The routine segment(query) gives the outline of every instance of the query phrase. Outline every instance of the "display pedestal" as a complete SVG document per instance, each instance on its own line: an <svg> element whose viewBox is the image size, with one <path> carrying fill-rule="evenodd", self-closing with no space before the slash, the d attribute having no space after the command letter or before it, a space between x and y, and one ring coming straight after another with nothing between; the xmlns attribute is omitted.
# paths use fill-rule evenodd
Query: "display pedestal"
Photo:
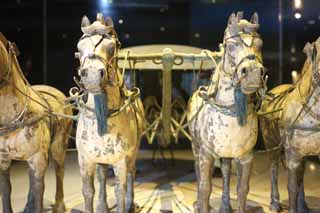
<svg viewBox="0 0 320 213"><path fill-rule="evenodd" d="M263 209L257 202L249 200L247 200L246 205L246 213L263 213ZM221 202L221 198L213 198L215 199L210 199L210 206L211 208L210 213L219 213L219 210ZM237 204L237 200L232 199L230 200L233 211L234 212L236 212Z"/></svg>

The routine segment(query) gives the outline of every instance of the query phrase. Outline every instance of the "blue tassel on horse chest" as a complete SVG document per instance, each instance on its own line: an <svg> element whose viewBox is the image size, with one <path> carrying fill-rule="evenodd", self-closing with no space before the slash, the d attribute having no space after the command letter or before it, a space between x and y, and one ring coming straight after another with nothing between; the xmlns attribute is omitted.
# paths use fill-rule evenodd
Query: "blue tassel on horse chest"
<svg viewBox="0 0 320 213"><path fill-rule="evenodd" d="M107 131L107 119L108 115L107 102L106 94L102 93L100 94L94 95L95 112L97 120L98 129L98 133L100 136L104 135Z"/></svg>
<svg viewBox="0 0 320 213"><path fill-rule="evenodd" d="M235 109L238 123L240 126L244 126L246 124L247 118L247 97L246 95L242 93L241 88L236 88L235 91L234 95L235 101Z"/></svg>

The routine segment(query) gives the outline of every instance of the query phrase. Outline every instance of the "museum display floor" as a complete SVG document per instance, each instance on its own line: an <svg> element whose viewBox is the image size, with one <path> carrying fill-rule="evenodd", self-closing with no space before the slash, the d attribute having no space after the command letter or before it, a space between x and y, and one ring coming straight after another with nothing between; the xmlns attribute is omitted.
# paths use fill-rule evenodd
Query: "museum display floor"
<svg viewBox="0 0 320 213"><path fill-rule="evenodd" d="M138 212L193 212L193 203L196 197L196 181L193 169L193 160L191 150L178 150L174 152L175 156L175 167L171 166L169 161L166 169L162 167L159 161L155 167L151 161L152 151L140 151L139 159L137 163L138 171L137 178L135 184L135 201L138 206ZM269 212L269 197L270 193L269 166L269 161L265 154L256 154L254 161L254 167L252 176L250 183L250 192L248 196L249 202L253 204L259 203L264 212ZM67 156L64 184L65 196L65 203L67 208L67 212L76 213L83 211L83 199L81 191L81 182L77 160L77 153L74 151L70 151ZM27 163L21 162L17 162L12 165L11 176L13 189L12 194L12 200L14 212L22 212L26 200L28 188ZM307 201L313 212L320 212L320 166L319 161L308 161L306 168L305 179L305 186ZM55 185L54 170L50 164L46 177L46 185L44 203L47 212L51 212L50 204L54 201ZM287 176L283 166L280 166L280 176L279 181L281 198L281 202L287 213L288 206L287 181ZM218 203L221 193L221 189L222 181L218 174L213 176L213 193L211 198L213 206L217 208L213 203ZM111 212L115 212L115 205L112 174L110 174L107 187L108 195L109 208L112 208ZM236 178L233 165L233 173L231 179L231 197L235 200ZM98 185L96 181L96 191L98 191ZM0 203L0 210L2 208Z"/></svg>

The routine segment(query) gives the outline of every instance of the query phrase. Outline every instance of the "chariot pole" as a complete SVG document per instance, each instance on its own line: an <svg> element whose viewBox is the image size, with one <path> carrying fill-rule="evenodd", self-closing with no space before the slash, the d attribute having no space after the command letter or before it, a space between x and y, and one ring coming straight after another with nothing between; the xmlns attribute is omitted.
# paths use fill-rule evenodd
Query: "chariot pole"
<svg viewBox="0 0 320 213"><path fill-rule="evenodd" d="M162 64L162 101L161 118L161 122L163 129L163 138L168 145L171 141L172 129L172 119L171 115L172 95L172 71L174 66L178 66L184 63L188 62L193 64L197 61L211 61L215 65L215 58L221 58L221 52L212 52L204 49L200 54L187 53L175 52L170 48L163 48L162 52L154 53L140 54L136 54L128 52L123 52L118 54L117 60L124 62L123 67L125 67L127 61L133 61L133 65L134 64L148 60L150 60L157 65ZM186 137L190 139L190 135L185 131L181 131L183 129L179 122L174 122L174 126L176 126L178 130L182 132Z"/></svg>

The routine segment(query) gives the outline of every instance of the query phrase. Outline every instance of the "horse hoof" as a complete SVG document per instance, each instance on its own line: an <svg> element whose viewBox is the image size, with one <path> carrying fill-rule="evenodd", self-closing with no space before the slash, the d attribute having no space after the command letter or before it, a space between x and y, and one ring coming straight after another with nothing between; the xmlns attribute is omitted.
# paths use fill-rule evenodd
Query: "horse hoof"
<svg viewBox="0 0 320 213"><path fill-rule="evenodd" d="M108 213L109 211L108 212L108 207L106 203L107 202L99 202L99 203L96 208L96 212L99 213Z"/></svg>
<svg viewBox="0 0 320 213"><path fill-rule="evenodd" d="M222 204L219 210L219 213L232 213L233 212L232 208L230 204L228 205L224 205Z"/></svg>
<svg viewBox="0 0 320 213"><path fill-rule="evenodd" d="M34 208L26 207L25 207L23 211L23 213L33 213L34 212Z"/></svg>
<svg viewBox="0 0 320 213"><path fill-rule="evenodd" d="M305 213L309 213L310 211L310 210L307 205L305 201L303 200L299 201L298 199L298 208L297 206L298 212Z"/></svg>
<svg viewBox="0 0 320 213"><path fill-rule="evenodd" d="M55 213L64 213L66 210L64 202L60 202L60 203L55 204L52 209L52 212Z"/></svg>
<svg viewBox="0 0 320 213"><path fill-rule="evenodd" d="M275 212L281 212L282 211L282 207L281 207L280 203L276 202L272 202L270 206L270 211Z"/></svg>
<svg viewBox="0 0 320 213"><path fill-rule="evenodd" d="M136 205L134 205L130 207L126 212L130 213L134 213L137 212L138 209L137 209Z"/></svg>

